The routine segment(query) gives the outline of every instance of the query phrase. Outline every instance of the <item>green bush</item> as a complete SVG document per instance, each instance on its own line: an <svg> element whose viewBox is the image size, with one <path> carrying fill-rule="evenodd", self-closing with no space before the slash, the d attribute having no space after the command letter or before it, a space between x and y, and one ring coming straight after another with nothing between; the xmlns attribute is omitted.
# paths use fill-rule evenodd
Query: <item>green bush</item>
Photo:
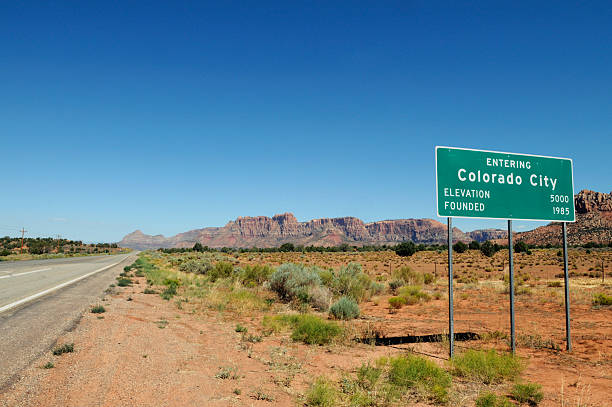
<svg viewBox="0 0 612 407"><path fill-rule="evenodd" d="M334 274L333 271L325 269L321 269L317 268L316 271L320 278L322 284L326 286L331 286L334 278Z"/></svg>
<svg viewBox="0 0 612 407"><path fill-rule="evenodd" d="M337 319L348 320L356 318L360 315L360 310L358 305L353 298L344 296L331 306L329 312L333 317Z"/></svg>
<svg viewBox="0 0 612 407"><path fill-rule="evenodd" d="M219 261L221 262L216 263L213 267L208 273L209 278L211 282L215 282L218 279L222 278L226 278L232 276L234 272L234 267L232 263L223 261Z"/></svg>
<svg viewBox="0 0 612 407"><path fill-rule="evenodd" d="M543 399L543 394L541 390L542 386L536 383L530 383L522 384L518 383L513 386L511 393L512 397L513 398L520 403L526 403L532 406L535 406L540 403Z"/></svg>
<svg viewBox="0 0 612 407"><path fill-rule="evenodd" d="M467 251L468 247L468 245L461 241L459 241L453 245L453 250L458 253L463 253Z"/></svg>
<svg viewBox="0 0 612 407"><path fill-rule="evenodd" d="M475 401L475 407L513 407L513 405L506 397L502 396L498 396L491 392L485 392L478 397Z"/></svg>
<svg viewBox="0 0 612 407"><path fill-rule="evenodd" d="M132 281L130 278L120 277L118 278L117 279L117 286L122 287L132 286Z"/></svg>
<svg viewBox="0 0 612 407"><path fill-rule="evenodd" d="M480 249L482 254L488 257L492 257L495 254L496 250L495 245L489 241L485 241L481 246Z"/></svg>
<svg viewBox="0 0 612 407"><path fill-rule="evenodd" d="M336 406L337 392L332 383L323 377L319 377L310 387L306 393L306 406L329 407Z"/></svg>
<svg viewBox="0 0 612 407"><path fill-rule="evenodd" d="M253 287L261 285L268 280L269 276L274 272L273 268L267 265L256 265L252 266L248 265L240 272L240 279L242 283L246 286Z"/></svg>
<svg viewBox="0 0 612 407"><path fill-rule="evenodd" d="M402 279L394 279L388 283L390 291L394 293L401 287L405 285L407 283Z"/></svg>
<svg viewBox="0 0 612 407"><path fill-rule="evenodd" d="M342 334L343 330L338 324L332 321L325 321L319 317L311 314L291 314L287 315L265 316L262 323L267 334L274 332L280 332L285 328L290 327L293 331L291 337L294 341L301 341L307 344L326 344Z"/></svg>
<svg viewBox="0 0 612 407"><path fill-rule="evenodd" d="M325 321L318 317L310 315L303 315L298 321L290 338L295 341L300 341L309 344L325 345L329 343L342 334L342 328L334 322L330 321Z"/></svg>
<svg viewBox="0 0 612 407"><path fill-rule="evenodd" d="M368 289L371 285L371 280L368 275L362 271L362 266L358 263L351 262L347 265L342 267L334 274L332 282L332 289L334 293L340 296L348 296L359 302L366 298Z"/></svg>
<svg viewBox="0 0 612 407"><path fill-rule="evenodd" d="M210 272L213 268L209 260L205 259L192 259L194 260L189 260L179 265L179 270L183 272L204 275Z"/></svg>
<svg viewBox="0 0 612 407"><path fill-rule="evenodd" d="M276 292L281 300L288 301L300 300L302 302L308 302L310 289L321 285L321 280L316 270L301 265L290 263L285 263L277 268L275 272L270 275L269 281L270 289Z"/></svg>
<svg viewBox="0 0 612 407"><path fill-rule="evenodd" d="M319 377L311 386L306 393L306 406L328 407L332 407L336 405L337 396L337 392L333 385L328 380L323 377Z"/></svg>
<svg viewBox="0 0 612 407"><path fill-rule="evenodd" d="M369 290L371 295L377 295L382 294L385 290L386 286L382 283L376 282L377 281L372 281Z"/></svg>
<svg viewBox="0 0 612 407"><path fill-rule="evenodd" d="M408 303L404 297L390 297L388 300L390 307L394 308L395 309L399 309Z"/></svg>
<svg viewBox="0 0 612 407"><path fill-rule="evenodd" d="M592 305L599 305L603 306L612 305L612 296L607 295L603 293L599 293L599 294L594 295L592 303L594 304Z"/></svg>
<svg viewBox="0 0 612 407"><path fill-rule="evenodd" d="M416 286L404 286L399 291L399 297L404 298L405 304L410 305L416 304L422 301L428 301L432 298L428 294L422 291L420 287Z"/></svg>
<svg viewBox="0 0 612 407"><path fill-rule="evenodd" d="M393 271L392 276L396 281L402 281L406 284L413 285L418 285L429 284L434 281L434 276L429 273L418 272L413 270L408 266L404 266L400 268Z"/></svg>
<svg viewBox="0 0 612 407"><path fill-rule="evenodd" d="M522 241L517 241L514 245L514 249L515 253L520 253L524 252L525 253L529 252L529 247L526 242Z"/></svg>
<svg viewBox="0 0 612 407"><path fill-rule="evenodd" d="M90 311L92 313L99 314L97 313L102 313L106 312L105 308L101 305L95 305L97 306L93 306Z"/></svg>
<svg viewBox="0 0 612 407"><path fill-rule="evenodd" d="M487 384L496 383L500 383L504 380L511 380L517 378L523 367L519 358L509 354L499 354L494 350L485 351L475 350L469 350L461 354L454 357L451 362L453 373L459 376L477 380Z"/></svg>
<svg viewBox="0 0 612 407"><path fill-rule="evenodd" d="M401 389L412 389L423 396L440 403L444 403L448 401L448 394L451 384L451 377L448 373L431 361L421 357L410 355L393 357L388 360L389 367L388 378L389 382Z"/></svg>
<svg viewBox="0 0 612 407"><path fill-rule="evenodd" d="M468 248L471 250L480 250L480 246L481 246L479 242L475 240L474 239L471 243L470 241Z"/></svg>
<svg viewBox="0 0 612 407"><path fill-rule="evenodd" d="M165 278L162 284L166 286L166 288L160 295L163 299L168 300L172 299L177 293L177 289L180 285L180 281L178 279L170 278Z"/></svg>
<svg viewBox="0 0 612 407"><path fill-rule="evenodd" d="M74 345L75 344L71 343L69 344L65 344L57 347L52 351L53 355L57 356L61 355L65 353L72 353L74 350Z"/></svg>
<svg viewBox="0 0 612 407"><path fill-rule="evenodd" d="M409 242L404 242L397 245L393 249L398 256L407 257L412 256L415 252L416 254L417 249L416 245L411 241L407 241Z"/></svg>

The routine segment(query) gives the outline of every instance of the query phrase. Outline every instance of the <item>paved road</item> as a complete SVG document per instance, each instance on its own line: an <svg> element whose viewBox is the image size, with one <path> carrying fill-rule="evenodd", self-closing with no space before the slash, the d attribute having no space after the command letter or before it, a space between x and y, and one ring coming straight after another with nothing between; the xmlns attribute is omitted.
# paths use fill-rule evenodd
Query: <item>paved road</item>
<svg viewBox="0 0 612 407"><path fill-rule="evenodd" d="M84 311L101 296L106 288L113 282L124 266L130 264L135 258L134 253L110 256L81 257L64 259L40 260L0 263L0 391L18 377L19 372L52 346L60 335L74 326Z"/></svg>

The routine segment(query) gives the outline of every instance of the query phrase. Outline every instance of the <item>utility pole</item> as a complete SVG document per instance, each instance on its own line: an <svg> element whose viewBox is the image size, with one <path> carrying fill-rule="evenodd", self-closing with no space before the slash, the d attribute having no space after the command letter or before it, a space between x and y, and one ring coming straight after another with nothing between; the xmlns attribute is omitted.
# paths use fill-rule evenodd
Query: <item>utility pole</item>
<svg viewBox="0 0 612 407"><path fill-rule="evenodd" d="M22 227L21 233L22 231L21 244L20 253L21 255L23 251L24 241L24 235L27 231Z"/></svg>
<svg viewBox="0 0 612 407"><path fill-rule="evenodd" d="M56 235L57 241L57 252L59 255L60 251L60 245L61 235L57 234L59 235Z"/></svg>

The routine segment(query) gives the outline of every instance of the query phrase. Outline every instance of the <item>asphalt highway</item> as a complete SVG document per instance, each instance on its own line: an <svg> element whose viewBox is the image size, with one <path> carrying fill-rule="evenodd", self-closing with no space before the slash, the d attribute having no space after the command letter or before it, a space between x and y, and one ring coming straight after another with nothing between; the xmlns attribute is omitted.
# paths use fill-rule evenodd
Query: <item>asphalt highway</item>
<svg viewBox="0 0 612 407"><path fill-rule="evenodd" d="M135 254L121 254L123 255L80 257L61 259L23 261L0 263L0 391L19 376L19 372L29 365L39 356L53 346L58 337L77 323L83 312L103 295L104 291L115 279L122 269L136 258Z"/></svg>

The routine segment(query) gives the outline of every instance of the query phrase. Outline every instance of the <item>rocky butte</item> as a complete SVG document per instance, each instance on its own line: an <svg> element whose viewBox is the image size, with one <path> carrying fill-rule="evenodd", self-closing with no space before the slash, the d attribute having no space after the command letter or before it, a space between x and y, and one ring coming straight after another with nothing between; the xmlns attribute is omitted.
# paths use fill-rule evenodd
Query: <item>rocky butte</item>
<svg viewBox="0 0 612 407"><path fill-rule="evenodd" d="M324 218L299 222L293 214L286 213L273 216L241 217L229 222L223 227L212 227L193 230L167 238L161 235L147 235L138 230L127 235L119 242L120 246L138 249L149 249L175 247L191 247L197 242L210 247L276 247L289 242L297 245L334 246L345 243L358 246L369 245L395 244L407 240L427 244L446 242L446 225L432 219L410 219L388 220L366 223L356 217ZM492 229L465 233L454 227L454 239L464 241L497 239L506 236L504 231Z"/></svg>
<svg viewBox="0 0 612 407"><path fill-rule="evenodd" d="M285 213L273 216L240 217L222 227L211 227L193 230L168 237L161 235L147 235L138 230L127 235L119 242L120 246L138 249L148 249L178 247L192 247L197 241L203 245L216 248L225 247L247 248L252 247L277 247L284 243L292 243L296 245L333 246L345 243L358 246L371 245L396 244L403 241L411 241L424 244L445 243L447 238L446 225L433 219L409 219L387 220L366 223L356 217L324 218L299 222L293 214ZM575 195L576 223L568 223L568 240L571 245L589 242L607 243L612 241L612 195L608 194L584 190ZM560 223L552 223L527 232L517 233L516 238L534 244L560 244L561 228ZM466 242L475 241L497 240L503 243L507 236L506 231L497 229L485 229L466 232L453 228L454 239Z"/></svg>
<svg viewBox="0 0 612 407"><path fill-rule="evenodd" d="M567 223L567 230L568 244L573 245L591 242L607 244L612 242L612 193L602 193L589 190L581 190L574 198L575 206L576 222L571 223ZM562 243L562 230L561 223L555 222L539 227L531 231L525 232L518 234L517 238L531 244L536 244L543 245L547 244L558 245Z"/></svg>

